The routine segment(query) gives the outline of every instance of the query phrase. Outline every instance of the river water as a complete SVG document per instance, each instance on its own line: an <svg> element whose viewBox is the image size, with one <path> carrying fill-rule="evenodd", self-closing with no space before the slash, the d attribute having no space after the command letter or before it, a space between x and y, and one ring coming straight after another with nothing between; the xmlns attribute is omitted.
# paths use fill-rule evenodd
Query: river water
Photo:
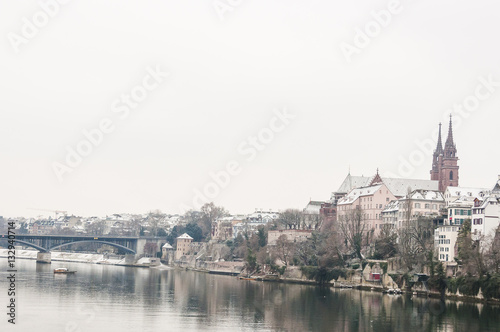
<svg viewBox="0 0 500 332"><path fill-rule="evenodd" d="M8 324L7 307L9 302L6 258L0 258L0 302L2 309L0 325L0 331L31 331L35 332L74 331L469 331L500 331L500 307L487 305L423 299L352 290L341 290L305 285L285 284L239 280L235 277L212 275L189 271L148 269L75 263L54 262L48 265L29 260L18 260L16 278L16 325ZM53 275L53 269L57 267L67 267L78 272L73 275Z"/></svg>

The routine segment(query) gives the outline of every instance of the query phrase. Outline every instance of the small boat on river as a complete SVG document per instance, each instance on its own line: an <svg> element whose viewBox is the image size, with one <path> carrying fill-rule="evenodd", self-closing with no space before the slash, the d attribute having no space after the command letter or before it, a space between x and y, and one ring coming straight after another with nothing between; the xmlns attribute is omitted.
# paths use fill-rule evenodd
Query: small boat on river
<svg viewBox="0 0 500 332"><path fill-rule="evenodd" d="M72 274L77 272L75 271L71 271L66 268L56 268L55 270L54 268L54 273L57 274Z"/></svg>

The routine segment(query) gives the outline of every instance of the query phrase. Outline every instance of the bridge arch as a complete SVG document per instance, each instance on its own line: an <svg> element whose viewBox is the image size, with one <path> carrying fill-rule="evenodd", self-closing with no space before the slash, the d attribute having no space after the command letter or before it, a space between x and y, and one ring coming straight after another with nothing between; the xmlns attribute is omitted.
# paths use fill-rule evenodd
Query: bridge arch
<svg viewBox="0 0 500 332"><path fill-rule="evenodd" d="M14 239L14 242L23 244L24 245L31 247L40 251L41 252L50 252L47 249L29 242L23 241L18 239ZM6 242L9 240L6 238L0 238L0 242Z"/></svg>
<svg viewBox="0 0 500 332"><path fill-rule="evenodd" d="M109 245L117 248L122 249L127 252L134 254L137 252L133 250L125 246L124 246L114 243L106 241L98 240L78 240L76 241L68 242L66 243L54 246L47 250L47 251L51 251L58 248L74 244L81 243L99 243Z"/></svg>

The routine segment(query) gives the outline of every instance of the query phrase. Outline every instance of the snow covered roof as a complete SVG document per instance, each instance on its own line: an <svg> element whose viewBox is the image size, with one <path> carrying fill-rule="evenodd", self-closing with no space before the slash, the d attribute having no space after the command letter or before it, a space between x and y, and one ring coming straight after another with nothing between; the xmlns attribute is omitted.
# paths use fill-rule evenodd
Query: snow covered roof
<svg viewBox="0 0 500 332"><path fill-rule="evenodd" d="M410 179L381 177L382 182L384 183L394 196L401 197L406 196L409 188L413 191L418 189L425 190L432 190L439 191L439 182L432 180ZM352 176L349 173L343 182L336 192L339 193L349 193L352 189L370 186L371 183L377 176L368 177L362 176Z"/></svg>
<svg viewBox="0 0 500 332"><path fill-rule="evenodd" d="M353 188L357 188L364 187L369 185L373 177L357 176L353 176L349 173L341 185L337 190L336 192L339 193L349 193Z"/></svg>
<svg viewBox="0 0 500 332"><path fill-rule="evenodd" d="M387 213L399 211L400 200L393 200L387 204L382 212L383 213Z"/></svg>
<svg viewBox="0 0 500 332"><path fill-rule="evenodd" d="M474 204L475 197L466 197L462 196L462 197L456 199L449 203L449 207L472 207Z"/></svg>
<svg viewBox="0 0 500 332"><path fill-rule="evenodd" d="M380 189L382 185L374 185L374 186L358 188L353 190L348 193L348 195L339 200L338 205L352 204L354 201L360 197L365 196L373 195L376 191Z"/></svg>
<svg viewBox="0 0 500 332"><path fill-rule="evenodd" d="M491 203L489 202L499 202L500 204L500 196L495 195L493 194L494 195L489 195L482 199L480 198L475 198L482 204L478 207L481 208L487 208L485 207Z"/></svg>
<svg viewBox="0 0 500 332"><path fill-rule="evenodd" d="M480 188L458 187L448 187L446 190L447 193L453 197L467 196L470 197L483 197L491 192L489 190L485 188Z"/></svg>
<svg viewBox="0 0 500 332"><path fill-rule="evenodd" d="M442 193L438 191L434 191L430 190L430 191L421 190L417 190L411 193L411 199L418 200L423 200L438 201L443 202L444 200Z"/></svg>
<svg viewBox="0 0 500 332"><path fill-rule="evenodd" d="M180 236L176 238L178 239L192 239L190 240L194 239L186 233L185 233Z"/></svg>
<svg viewBox="0 0 500 332"><path fill-rule="evenodd" d="M402 197L406 196L408 192L408 187L412 191L420 189L422 190L439 191L439 182L431 180L409 179L387 178L382 178L383 182L395 197Z"/></svg>
<svg viewBox="0 0 500 332"><path fill-rule="evenodd" d="M168 243L167 243L161 248L170 249L175 249Z"/></svg>

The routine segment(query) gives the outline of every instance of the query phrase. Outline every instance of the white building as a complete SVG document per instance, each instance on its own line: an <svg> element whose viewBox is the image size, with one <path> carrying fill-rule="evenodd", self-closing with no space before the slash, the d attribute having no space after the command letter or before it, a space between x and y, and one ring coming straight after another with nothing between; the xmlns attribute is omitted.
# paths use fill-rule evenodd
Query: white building
<svg viewBox="0 0 500 332"><path fill-rule="evenodd" d="M401 227L404 221L406 221L408 212L408 207L411 201L411 212L410 221L416 221L419 217L436 218L441 215L441 211L444 207L444 197L439 191L429 190L415 190L407 197L401 198L396 201L392 201L388 204L386 206L382 212L382 218L385 224L391 224L393 228L397 229Z"/></svg>
<svg viewBox="0 0 500 332"><path fill-rule="evenodd" d="M444 262L455 262L455 246L457 239L458 233L462 226L460 225L449 225L447 220L444 225L439 226L435 231L435 248L437 252L439 261Z"/></svg>
<svg viewBox="0 0 500 332"><path fill-rule="evenodd" d="M468 199L473 200L477 197L483 197L491 193L490 189L485 188L481 188L459 187L451 187L451 186L446 189L444 196L447 208L452 202L454 202L459 199L466 200Z"/></svg>
<svg viewBox="0 0 500 332"><path fill-rule="evenodd" d="M447 208L448 212L448 225L462 225L466 219L472 219L472 208L474 204L475 197L470 197L466 196L455 200L455 201L449 203Z"/></svg>
<svg viewBox="0 0 500 332"><path fill-rule="evenodd" d="M390 225L391 230L392 229L396 229L398 225L399 214L400 206L400 200L393 200L386 205L384 210L382 212L382 218L385 225Z"/></svg>
<svg viewBox="0 0 500 332"><path fill-rule="evenodd" d="M439 225L435 231L435 248L437 252L439 261L444 262L454 262L456 256L455 247L459 232L465 220L471 219L472 207L474 203L474 198L468 195L465 195L448 203L447 212L448 210L448 216L444 221L443 225Z"/></svg>
<svg viewBox="0 0 500 332"><path fill-rule="evenodd" d="M471 231L473 239L477 240L481 240L482 245L487 246L493 238L496 230L500 223L500 195L496 194L492 194L482 198L476 198L474 201L474 206L472 209L472 220Z"/></svg>

